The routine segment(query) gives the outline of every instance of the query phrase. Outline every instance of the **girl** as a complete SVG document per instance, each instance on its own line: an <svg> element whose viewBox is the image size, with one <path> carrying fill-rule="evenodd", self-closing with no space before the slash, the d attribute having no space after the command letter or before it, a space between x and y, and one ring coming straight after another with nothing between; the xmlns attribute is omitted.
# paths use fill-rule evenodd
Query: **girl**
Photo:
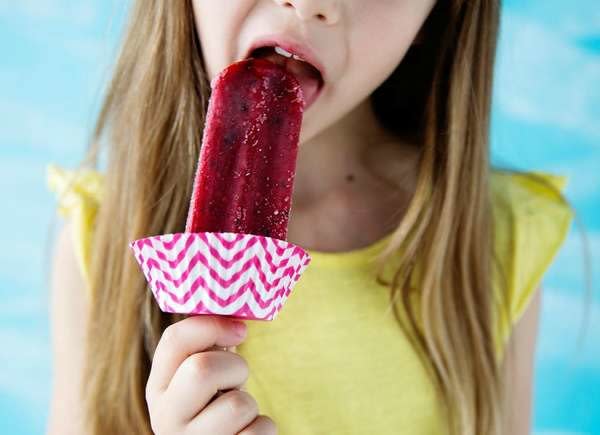
<svg viewBox="0 0 600 435"><path fill-rule="evenodd" d="M101 141L108 144L107 168L101 172L86 167L72 173L52 166L49 183L58 192L62 213L70 218L57 243L53 277L54 386L49 432L87 434L285 434L529 434L532 372L540 294L536 287L569 229L571 214L560 193L565 180L546 174L520 174L489 168L488 129L499 7L495 0L375 0L233 0L137 0L91 144L89 159L97 163ZM160 312L126 244L143 236L183 231L212 78L228 64L255 54L254 47L279 47L305 60L286 60L291 69L294 65L308 101L303 121L288 240L307 249L313 260L276 321L241 324L215 316L182 316ZM320 71L321 81L303 75L307 62ZM218 349L237 345L233 353Z"/></svg>

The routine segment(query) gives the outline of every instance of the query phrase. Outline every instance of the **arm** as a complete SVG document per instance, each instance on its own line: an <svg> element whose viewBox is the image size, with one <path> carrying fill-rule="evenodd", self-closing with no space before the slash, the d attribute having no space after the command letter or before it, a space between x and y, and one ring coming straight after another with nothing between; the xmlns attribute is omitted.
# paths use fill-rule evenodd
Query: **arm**
<svg viewBox="0 0 600 435"><path fill-rule="evenodd" d="M529 435L531 431L531 413L532 415L534 369L541 297L541 289L537 288L529 304L521 317L514 327L508 344L504 367L507 381L507 397L508 401L507 408L508 413L506 423L507 433L518 435Z"/></svg>
<svg viewBox="0 0 600 435"><path fill-rule="evenodd" d="M56 240L53 255L50 303L51 336L53 353L53 377L52 394L47 431L48 435L61 434L83 434L83 410L81 406L82 400L79 392L83 368L86 320L85 284L80 272L73 249L72 232L71 226L68 222L62 229Z"/></svg>

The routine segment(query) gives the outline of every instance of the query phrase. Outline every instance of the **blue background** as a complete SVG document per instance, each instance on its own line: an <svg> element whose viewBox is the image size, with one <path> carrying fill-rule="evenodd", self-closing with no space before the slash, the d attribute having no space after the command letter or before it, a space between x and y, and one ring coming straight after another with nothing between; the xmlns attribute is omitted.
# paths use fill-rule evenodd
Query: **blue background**
<svg viewBox="0 0 600 435"><path fill-rule="evenodd" d="M85 141L96 113L125 16L127 2L91 0L0 0L0 194L5 203L0 218L3 248L0 253L0 428L14 435L43 433L47 417L51 384L51 356L48 321L47 257L49 225L52 220L54 199L45 189L45 165L52 161L68 167L76 165L83 155ZM518 168L545 170L570 176L567 194L584 224L591 252L593 274L600 278L600 8L596 0L560 1L556 0L510 0L504 4L494 100L492 141L494 161ZM534 431L536 435L600 434L600 300L597 283L589 302L584 297L582 242L575 226L544 280L544 296L536 366ZM583 347L577 349L577 339L583 327L587 334ZM587 306L588 322L582 322Z"/></svg>

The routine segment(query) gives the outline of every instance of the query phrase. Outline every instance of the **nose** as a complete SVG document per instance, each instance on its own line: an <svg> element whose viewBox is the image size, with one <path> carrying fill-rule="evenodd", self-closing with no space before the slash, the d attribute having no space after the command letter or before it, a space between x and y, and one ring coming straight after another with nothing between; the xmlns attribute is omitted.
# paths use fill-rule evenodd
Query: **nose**
<svg viewBox="0 0 600 435"><path fill-rule="evenodd" d="M339 0L289 0L291 1L276 0L276 3L287 8L294 9L296 14L300 19L305 20L316 19L326 24L332 25L338 22L340 13L340 9Z"/></svg>

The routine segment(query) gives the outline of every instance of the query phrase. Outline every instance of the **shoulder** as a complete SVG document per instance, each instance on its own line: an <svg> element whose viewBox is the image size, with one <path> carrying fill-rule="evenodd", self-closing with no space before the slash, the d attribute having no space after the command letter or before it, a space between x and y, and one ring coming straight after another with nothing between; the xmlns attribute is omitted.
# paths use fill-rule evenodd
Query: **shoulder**
<svg viewBox="0 0 600 435"><path fill-rule="evenodd" d="M492 171L490 181L492 209L497 250L501 248L507 249L506 242L510 242L516 248L527 248L529 252L544 255L544 249L555 248L561 244L569 230L574 213L563 194L567 181L567 177L541 172L518 172L502 171L497 169ZM513 254L523 251L518 249Z"/></svg>
<svg viewBox="0 0 600 435"><path fill-rule="evenodd" d="M573 211L564 196L564 190L567 183L567 177L541 172L517 172L503 171L495 169L491 172L490 183L490 191L495 230L495 236L502 238L509 238L522 243L526 241L537 240L537 244L531 246L532 250L542 243L552 246L561 243L569 229L573 216Z"/></svg>
<svg viewBox="0 0 600 435"><path fill-rule="evenodd" d="M495 212L507 212L514 215L539 215L558 214L562 215L571 213L570 209L564 199L563 193L568 180L567 177L545 172L521 172L493 169L490 178L491 197Z"/></svg>
<svg viewBox="0 0 600 435"><path fill-rule="evenodd" d="M46 170L48 188L57 195L59 210L63 215L68 213L72 209L78 207L82 201L86 201L90 203L99 203L103 195L103 190L104 178L101 172L94 169L84 167L70 170L53 164L49 164Z"/></svg>
<svg viewBox="0 0 600 435"><path fill-rule="evenodd" d="M548 269L567 236L574 213L562 195L567 182L566 177L542 172L529 172L525 173L497 170L492 171L490 183L493 218L495 274L494 284L500 306L497 319L498 345L507 341L513 328L531 302L544 274Z"/></svg>
<svg viewBox="0 0 600 435"><path fill-rule="evenodd" d="M64 169L55 165L49 165L47 169L47 184L49 189L55 193L57 201L57 211L66 220L65 234L61 235L62 239L69 239L76 263L85 280L87 280L90 260L90 250L95 219L102 199L104 179L101 173L95 170L87 168L81 168L73 170Z"/></svg>

